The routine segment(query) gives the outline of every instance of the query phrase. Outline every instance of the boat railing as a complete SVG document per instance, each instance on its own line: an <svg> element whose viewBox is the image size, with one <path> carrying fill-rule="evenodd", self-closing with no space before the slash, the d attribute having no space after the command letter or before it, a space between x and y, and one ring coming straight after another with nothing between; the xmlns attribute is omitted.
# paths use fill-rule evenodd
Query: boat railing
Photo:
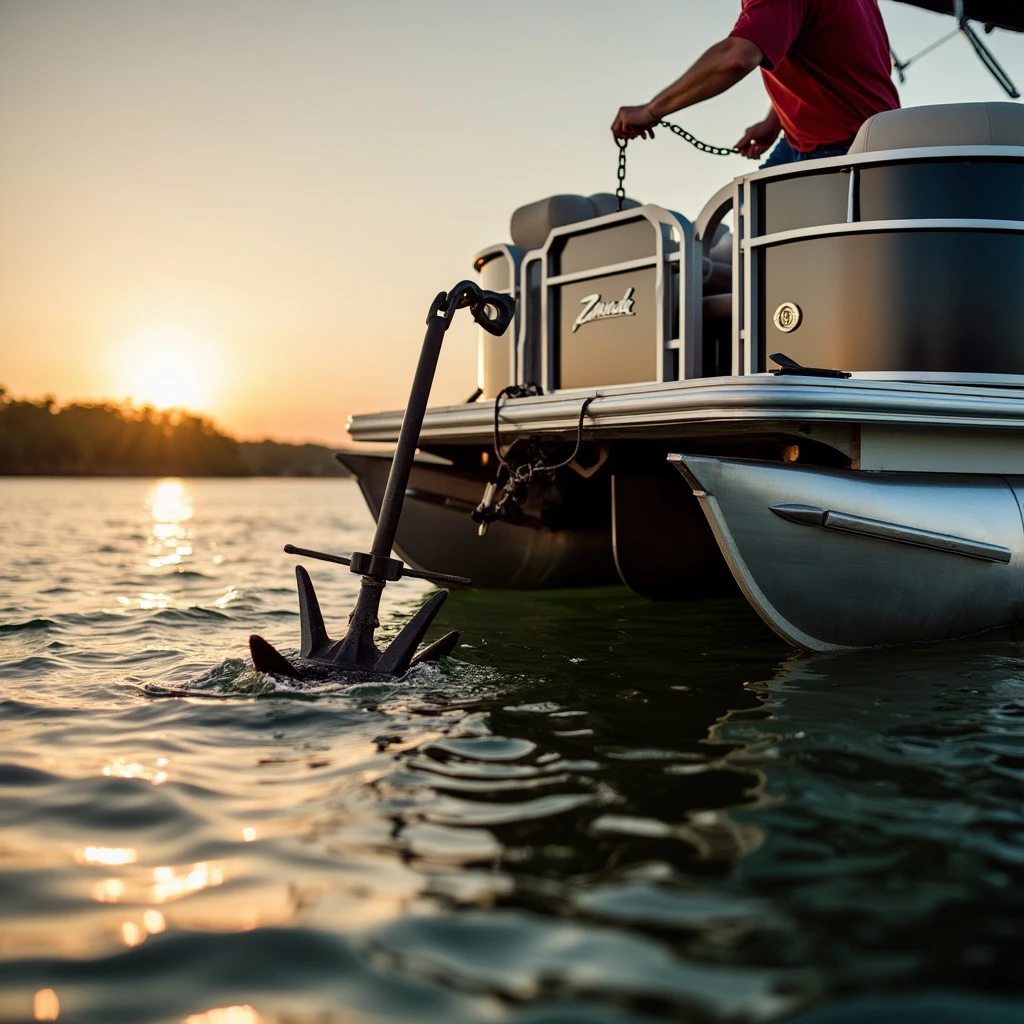
<svg viewBox="0 0 1024 1024"><path fill-rule="evenodd" d="M519 304L513 335L481 341L479 387L490 398L510 384L536 384L548 392L764 373L777 352L791 365L859 372L1024 374L1024 145L992 144L1024 141L1024 112L1012 104L968 104L887 112L868 121L849 155L745 173L717 193L694 222L661 206L645 205L607 213L610 196L556 196L520 209L513 219L513 244L493 246L475 259L485 288L516 296Z"/></svg>
<svg viewBox="0 0 1024 1024"><path fill-rule="evenodd" d="M481 287L485 290L511 296L515 300L516 312L511 325L504 335L496 337L481 328L478 329L478 364L477 387L480 394L494 396L507 385L521 382L523 370L518 340L521 332L521 323L525 310L520 282L524 251L512 243L499 243L480 251L474 258L474 268L480 276Z"/></svg>
<svg viewBox="0 0 1024 1024"><path fill-rule="evenodd" d="M1024 373L1024 293L1019 283L1024 272L1024 147L963 145L862 153L755 172L737 179L710 202L696 224L699 239L731 209L734 221L733 368L739 374L764 372L771 352L782 351L801 364L867 371L899 370Z"/></svg>

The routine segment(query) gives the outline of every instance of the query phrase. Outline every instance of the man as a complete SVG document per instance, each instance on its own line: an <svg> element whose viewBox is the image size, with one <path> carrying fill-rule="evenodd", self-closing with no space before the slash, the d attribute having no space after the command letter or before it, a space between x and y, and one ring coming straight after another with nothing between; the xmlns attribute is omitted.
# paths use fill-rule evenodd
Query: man
<svg viewBox="0 0 1024 1024"><path fill-rule="evenodd" d="M711 48L678 80L645 105L621 107L611 128L616 139L654 138L653 126L668 115L723 93L759 66L773 107L765 120L747 129L737 148L748 158L757 159L775 143L781 129L785 134L763 167L847 153L861 125L874 114L899 107L899 96L892 81L889 43L877 0L743 0L741 16L729 37Z"/></svg>

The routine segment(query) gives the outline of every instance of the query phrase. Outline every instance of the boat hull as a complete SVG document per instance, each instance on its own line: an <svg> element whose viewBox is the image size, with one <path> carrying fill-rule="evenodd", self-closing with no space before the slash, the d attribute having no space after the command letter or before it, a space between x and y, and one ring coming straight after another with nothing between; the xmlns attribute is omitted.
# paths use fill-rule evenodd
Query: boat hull
<svg viewBox="0 0 1024 1024"><path fill-rule="evenodd" d="M859 649L957 638L1020 621L1024 594L1024 477L923 473L876 473L810 468L764 462L675 455L669 457L696 494L736 582L765 621L794 646L817 651Z"/></svg>
<svg viewBox="0 0 1024 1024"><path fill-rule="evenodd" d="M540 523L538 515L530 515L526 526L494 522L482 538L469 514L483 494L485 479L473 473L438 464L417 462L412 469L395 545L397 555L414 568L469 577L473 586L485 588L524 589L600 586L619 582L613 555L608 498L588 503L575 513L567 513L574 523L573 528L553 529ZM391 456L343 452L336 457L352 472L374 517L378 517L391 463ZM527 513L540 511L527 506Z"/></svg>
<svg viewBox="0 0 1024 1024"><path fill-rule="evenodd" d="M652 600L695 600L736 595L736 587L698 503L677 473L661 457L660 463L645 473L638 466L627 472L621 469L612 475L611 487L613 543L616 567L621 581L637 594Z"/></svg>

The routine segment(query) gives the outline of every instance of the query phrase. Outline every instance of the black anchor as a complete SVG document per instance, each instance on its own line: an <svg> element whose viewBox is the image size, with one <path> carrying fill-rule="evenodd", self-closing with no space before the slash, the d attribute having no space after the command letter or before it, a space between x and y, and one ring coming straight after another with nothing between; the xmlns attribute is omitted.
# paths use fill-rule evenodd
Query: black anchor
<svg viewBox="0 0 1024 1024"><path fill-rule="evenodd" d="M333 676L348 679L385 679L403 676L413 664L435 661L451 653L460 638L457 630L449 633L417 654L415 653L449 592L443 589L428 599L383 652L374 643L380 599L386 584L407 576L439 583L470 584L469 578L409 569L391 554L428 399L445 334L458 308L469 307L476 322L489 333L500 337L508 327L515 312L515 300L510 296L481 290L474 282L462 281L448 293L440 292L427 314L427 328L378 519L371 550L346 557L285 545L285 552L349 566L350 571L362 577L359 594L344 637L335 641L329 637L310 577L303 567L296 567L301 626L300 662L294 664L263 638L253 634L248 642L256 670L297 679L317 679Z"/></svg>

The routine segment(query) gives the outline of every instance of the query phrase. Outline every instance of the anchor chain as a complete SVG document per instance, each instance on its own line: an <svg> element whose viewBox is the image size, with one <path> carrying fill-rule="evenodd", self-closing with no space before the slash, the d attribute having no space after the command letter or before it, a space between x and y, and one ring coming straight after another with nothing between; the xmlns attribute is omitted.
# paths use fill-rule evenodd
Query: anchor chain
<svg viewBox="0 0 1024 1024"><path fill-rule="evenodd" d="M727 156L739 153L739 149L718 147L702 142L678 125L663 120L658 122L658 127L665 127L701 152L715 156ZM615 192L619 213L623 208L623 204L626 197L625 187L626 167L626 151L629 140L615 139L619 150L617 173L618 186Z"/></svg>
<svg viewBox="0 0 1024 1024"><path fill-rule="evenodd" d="M628 144L628 140L622 139L615 139L616 143L619 149L617 173L617 187L615 192L618 212L622 212L624 201L626 197L625 182L627 168L626 155L626 151Z"/></svg>
<svg viewBox="0 0 1024 1024"><path fill-rule="evenodd" d="M539 396L543 393L539 385L532 384L524 386L512 385L501 390L495 398L494 415L493 448L499 464L495 480L487 485L481 503L471 514L472 520L477 523L479 536L484 536L491 522L502 520L516 526L526 519L523 509L530 485L537 474L552 475L559 470L567 467L578 457L583 441L583 425L589 406L597 396L590 396L582 403L577 426L576 445L568 458L556 463L545 463L539 454L529 453L525 461L514 464L509 458L515 448L527 439L517 438L502 455L499 422L500 403L503 397L516 398Z"/></svg>

